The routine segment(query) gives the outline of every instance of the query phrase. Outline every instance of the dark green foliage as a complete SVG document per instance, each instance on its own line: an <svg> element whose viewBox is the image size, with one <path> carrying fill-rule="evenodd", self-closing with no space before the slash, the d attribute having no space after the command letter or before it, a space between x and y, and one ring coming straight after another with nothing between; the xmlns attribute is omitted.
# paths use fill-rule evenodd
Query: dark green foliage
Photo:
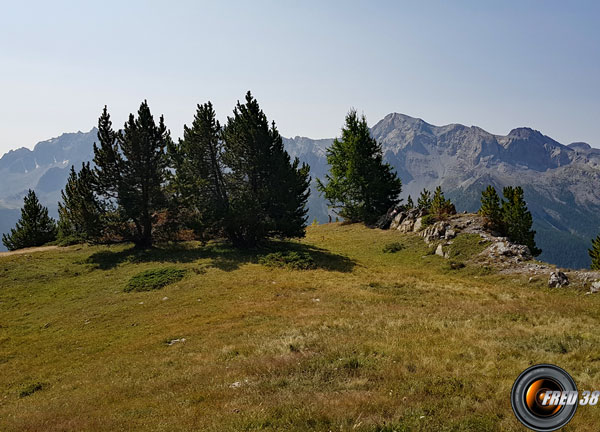
<svg viewBox="0 0 600 432"><path fill-rule="evenodd" d="M159 289L165 286L176 282L180 280L185 276L186 270L174 268L162 268L158 269L153 269L142 272L132 277L129 281L124 290L125 292L136 291L147 291Z"/></svg>
<svg viewBox="0 0 600 432"><path fill-rule="evenodd" d="M19 394L19 397L22 398L29 396L36 392L41 390L44 388L44 384L40 382L34 382L23 387Z"/></svg>
<svg viewBox="0 0 600 432"><path fill-rule="evenodd" d="M435 223L437 220L435 216L431 214L427 214L423 216L421 220L421 225L422 227L426 227L431 225Z"/></svg>
<svg viewBox="0 0 600 432"><path fill-rule="evenodd" d="M385 253L395 253L405 249L405 247L402 243L398 242L392 242L394 243L389 243L384 246L383 251Z"/></svg>
<svg viewBox="0 0 600 432"><path fill-rule="evenodd" d="M500 200L495 188L491 185L488 185L481 195L481 206L478 212L481 216L485 218L492 228L499 231L503 231L503 221Z"/></svg>
<svg viewBox="0 0 600 432"><path fill-rule="evenodd" d="M504 199L500 199L494 187L490 185L481 193L481 207L478 212L481 215L488 221L493 229L498 231L502 235L508 237L512 242L525 245L529 248L533 256L538 256L542 251L537 248L534 237L536 232L531 229L533 222L532 216L528 209L524 197L524 190L520 187L505 187L503 190Z"/></svg>
<svg viewBox="0 0 600 432"><path fill-rule="evenodd" d="M423 189L418 199L417 206L417 208L425 212L429 212L431 207L432 202L431 197L431 193L428 189Z"/></svg>
<svg viewBox="0 0 600 432"><path fill-rule="evenodd" d="M269 267L275 267L286 268L294 270L307 270L316 268L315 262L310 254L305 252L289 251L284 252L278 252L270 253L259 258L259 263Z"/></svg>
<svg viewBox="0 0 600 432"><path fill-rule="evenodd" d="M24 205L21 211L21 217L17 223L15 228L11 229L10 234L2 234L2 241L9 251L28 247L41 246L56 239L57 230L55 221L48 214L48 209L40 204L34 191L30 189L24 200Z"/></svg>
<svg viewBox="0 0 600 432"><path fill-rule="evenodd" d="M406 207L407 209L411 209L414 208L414 203L412 198L409 194L407 201Z"/></svg>
<svg viewBox="0 0 600 432"><path fill-rule="evenodd" d="M588 253L590 257L591 261L591 269L594 270L600 270L600 235L599 235L593 240L592 241L592 248L588 250Z"/></svg>
<svg viewBox="0 0 600 432"><path fill-rule="evenodd" d="M330 167L330 172L326 176L326 185L318 179L318 188L322 192L332 208L336 209L336 213L343 217L350 222L364 222L368 224L372 224L393 205L398 203L402 185L400 180L393 171L391 166L383 161L382 149L380 144L371 137L365 116L359 117L354 109L347 114L341 139L335 139L331 147L327 149L327 162Z"/></svg>
<svg viewBox="0 0 600 432"><path fill-rule="evenodd" d="M100 146L94 145L95 175L97 179L96 192L107 200L113 199L117 206L116 213L120 222L121 234L135 243L137 247L151 247L153 240L153 229L160 211L164 211L167 203L164 188L167 175L167 161L165 149L171 140L162 115L157 126L146 101L140 105L136 118L131 113L121 132L113 131L109 115L105 106L98 124L98 138Z"/></svg>
<svg viewBox="0 0 600 432"><path fill-rule="evenodd" d="M524 191L519 185L518 187L504 187L503 192L505 200L502 204L502 217L505 234L510 240L516 243L528 246L533 256L539 255L542 251L537 248L534 239L535 235L535 231L531 230L533 221L531 213L528 211L526 203L524 199Z"/></svg>
<svg viewBox="0 0 600 432"><path fill-rule="evenodd" d="M58 204L59 219L58 226L58 238L61 243L92 242L97 241L102 234L102 222L103 208L94 192L95 177L89 163L83 164L78 174L72 165L66 187L61 191L62 203Z"/></svg>
<svg viewBox="0 0 600 432"><path fill-rule="evenodd" d="M184 135L177 145L172 144L167 148L175 173L171 179L171 186L173 190L178 218L183 225L194 230L197 235L214 235L219 233L222 227L222 222L226 215L228 204L226 189L223 173L224 169L222 160L223 146L221 138L221 128L211 103L196 106L197 110L191 127L184 125Z"/></svg>
<svg viewBox="0 0 600 432"><path fill-rule="evenodd" d="M450 200L446 199L440 185L435 190L431 204L429 212L438 220L445 219L448 215L456 213L455 207Z"/></svg>
<svg viewBox="0 0 600 432"><path fill-rule="evenodd" d="M224 232L233 243L239 246L252 246L269 237L287 238L304 236L307 214L306 205L309 193L309 166L305 164L300 165L298 157L291 161L288 153L284 149L282 139L273 122L270 126L267 118L252 95L248 91L245 104L238 103L223 130L223 149L222 160L226 168L224 176L228 199L226 216L223 222Z"/></svg>

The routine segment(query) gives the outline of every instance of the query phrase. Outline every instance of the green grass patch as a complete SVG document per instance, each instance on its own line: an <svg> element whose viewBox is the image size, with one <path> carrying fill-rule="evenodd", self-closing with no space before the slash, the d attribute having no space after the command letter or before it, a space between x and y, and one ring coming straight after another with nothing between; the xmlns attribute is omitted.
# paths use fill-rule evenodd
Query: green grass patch
<svg viewBox="0 0 600 432"><path fill-rule="evenodd" d="M268 267L286 268L293 270L307 270L316 268L314 260L310 254L305 252L289 251L285 251L281 252L276 252L270 253L259 258L258 263Z"/></svg>
<svg viewBox="0 0 600 432"><path fill-rule="evenodd" d="M452 243L449 248L450 259L460 257L461 260L470 258L482 252L489 244L489 242L485 241L477 234L461 234L452 240Z"/></svg>
<svg viewBox="0 0 600 432"><path fill-rule="evenodd" d="M138 291L136 292L145 291L149 291L159 289L165 286L176 282L180 280L184 277L186 270L174 268L161 268L159 269L152 269L139 273L131 278L125 288L125 292Z"/></svg>

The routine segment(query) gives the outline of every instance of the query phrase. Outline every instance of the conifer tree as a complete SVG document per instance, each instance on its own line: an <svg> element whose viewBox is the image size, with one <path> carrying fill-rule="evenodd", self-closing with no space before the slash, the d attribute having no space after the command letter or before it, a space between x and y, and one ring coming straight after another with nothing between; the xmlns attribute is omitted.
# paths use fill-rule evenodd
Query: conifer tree
<svg viewBox="0 0 600 432"><path fill-rule="evenodd" d="M198 234L216 234L222 227L222 221L225 217L228 206L228 201L223 172L224 168L222 160L223 148L221 137L221 128L212 105L209 101L208 103L197 106L197 110L191 127L184 125L184 135L177 145L171 144L168 150L176 174L172 177L172 186L175 191L176 202L188 225ZM182 208L188 212L181 211Z"/></svg>
<svg viewBox="0 0 600 432"><path fill-rule="evenodd" d="M21 211L21 217L17 223L15 228L11 229L10 234L3 234L2 241L7 249L12 250L43 245L56 239L56 222L49 216L47 208L41 205L34 191L30 189L24 200L24 205Z"/></svg>
<svg viewBox="0 0 600 432"><path fill-rule="evenodd" d="M485 218L494 229L501 231L503 230L502 223L502 214L500 200L496 190L492 185L488 185L486 189L482 191L481 200L481 206L478 212L481 216Z"/></svg>
<svg viewBox="0 0 600 432"><path fill-rule="evenodd" d="M94 192L95 178L93 171L90 167L89 161L86 165L84 162L78 174L72 165L70 174L65 187L61 192L62 200L58 205L59 218L58 227L58 239L65 240L80 242L93 242L98 240L102 233L103 222L102 219L103 209Z"/></svg>
<svg viewBox="0 0 600 432"><path fill-rule="evenodd" d="M454 206L450 200L446 199L442 190L441 186L437 186L435 190L434 195L431 201L430 213L438 219L441 219L447 216L456 212Z"/></svg>
<svg viewBox="0 0 600 432"><path fill-rule="evenodd" d="M600 270L600 235L599 235L593 240L592 241L592 248L588 250L588 253L590 257L591 261L591 269L594 270Z"/></svg>
<svg viewBox="0 0 600 432"><path fill-rule="evenodd" d="M384 163L381 145L371 137L365 116L359 117L354 109L347 114L340 139L335 139L332 145L327 150L327 161L330 167L330 171L326 176L326 183L317 180L319 190L323 193L330 206L335 209L336 213L351 222L364 222L368 224L373 223L393 205L398 203L402 185L401 181L388 163Z"/></svg>
<svg viewBox="0 0 600 432"><path fill-rule="evenodd" d="M414 207L414 203L412 198L409 194L407 201L406 207L409 209L415 208Z"/></svg>
<svg viewBox="0 0 600 432"><path fill-rule="evenodd" d="M167 202L164 187L167 174L167 161L165 149L170 142L170 134L161 115L158 125L156 123L145 100L138 109L137 118L131 113L122 131L114 132L106 106L99 120L98 130L99 147L94 145L95 175L97 179L97 193L105 197L110 204L111 200L116 201L118 218L124 228L122 234L134 242L137 247L151 247L153 240L153 230L159 212L165 209Z"/></svg>
<svg viewBox="0 0 600 432"><path fill-rule="evenodd" d="M228 204L226 215L223 222L225 233L234 244L244 246L251 246L268 237L296 237L304 235L307 216L306 204L308 199L310 178L308 165L300 163L298 159L291 161L288 153L284 149L282 139L273 122L271 126L255 98L248 91L244 105L238 102L223 131L223 148L222 160L226 168L224 178L227 190Z"/></svg>
<svg viewBox="0 0 600 432"><path fill-rule="evenodd" d="M537 248L534 240L535 232L531 230L533 220L531 214L528 210L524 197L524 190L520 186L516 187L504 187L503 194L506 200L502 206L502 217L505 233L510 240L516 243L528 246L533 256L539 255L542 251Z"/></svg>
<svg viewBox="0 0 600 432"><path fill-rule="evenodd" d="M427 213L430 211L432 202L431 199L431 193L428 189L423 189L423 190L420 194L417 204L417 208Z"/></svg>

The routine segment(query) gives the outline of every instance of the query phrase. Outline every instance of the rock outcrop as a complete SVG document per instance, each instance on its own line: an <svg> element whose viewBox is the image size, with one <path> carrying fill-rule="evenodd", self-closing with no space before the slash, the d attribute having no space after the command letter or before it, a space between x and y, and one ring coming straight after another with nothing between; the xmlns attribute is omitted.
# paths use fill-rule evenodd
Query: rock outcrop
<svg viewBox="0 0 600 432"><path fill-rule="evenodd" d="M431 252L447 259L451 257L453 240L460 234L477 234L480 238L480 245L486 245L483 251L470 259L477 265L494 267L502 274L518 274L527 276L530 283L537 283L547 279L549 287L563 287L568 285L578 289L585 289L589 295L600 292L600 273L586 270L558 270L553 265L535 260L527 246L513 243L508 239L489 229L483 218L476 214L465 213L452 215L443 221L439 221L427 226L423 226L424 214L417 209L406 210L402 208L389 210L385 217L389 221L389 229L397 230L403 233L413 233L422 237L426 244L431 247Z"/></svg>
<svg viewBox="0 0 600 432"><path fill-rule="evenodd" d="M569 285L569 280L566 274L560 271L556 271L551 273L548 281L548 286L551 288L558 288L563 287Z"/></svg>

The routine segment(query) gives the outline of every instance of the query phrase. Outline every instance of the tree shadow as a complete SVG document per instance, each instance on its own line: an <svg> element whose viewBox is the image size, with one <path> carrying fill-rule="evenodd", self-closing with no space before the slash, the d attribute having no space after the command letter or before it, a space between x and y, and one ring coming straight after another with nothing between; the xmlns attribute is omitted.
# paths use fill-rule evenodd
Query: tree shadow
<svg viewBox="0 0 600 432"><path fill-rule="evenodd" d="M351 272L356 264L355 261L346 256L330 252L325 249L292 241L270 240L253 249L243 249L235 248L226 242L215 242L207 245L195 247L180 243L159 245L150 249L142 250L133 247L119 251L106 250L95 252L87 258L86 263L91 264L97 269L106 270L112 269L123 263L145 263L149 262L166 263L189 263L204 259L210 259L209 266L225 271L234 271L244 264L249 263L257 263L260 257L271 252L282 251L295 251L309 254L312 258L317 269L340 272Z"/></svg>

